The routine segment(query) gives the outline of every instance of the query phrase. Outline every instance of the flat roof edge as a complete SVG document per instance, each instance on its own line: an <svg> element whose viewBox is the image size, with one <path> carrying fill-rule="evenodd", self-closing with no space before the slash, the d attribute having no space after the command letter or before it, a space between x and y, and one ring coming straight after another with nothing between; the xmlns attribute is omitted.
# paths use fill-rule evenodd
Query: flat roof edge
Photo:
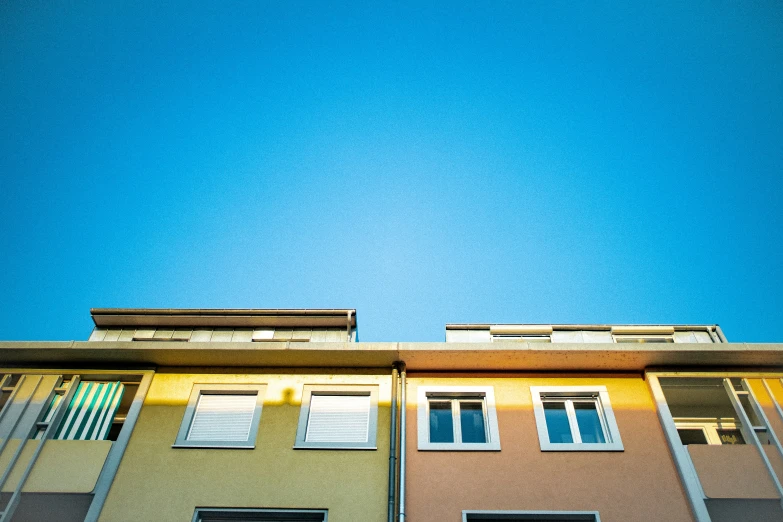
<svg viewBox="0 0 783 522"><path fill-rule="evenodd" d="M637 327L641 328L650 327L671 327L684 330L695 329L718 328L720 324L671 324L657 323L641 324L637 323L595 324L563 324L541 323L451 323L446 325L446 330L484 330L496 326L545 326L560 330L609 330L617 326L628 327Z"/></svg>
<svg viewBox="0 0 783 522"><path fill-rule="evenodd" d="M356 327L356 309L189 309L113 308L91 308L90 312L95 326L229 326L326 326L347 326L350 320L351 327Z"/></svg>
<svg viewBox="0 0 783 522"><path fill-rule="evenodd" d="M783 344L749 344L745 343L658 345L627 346L614 344L555 344L544 347L537 343L483 343L479 344L447 343L315 343L290 342L268 343L200 343L114 342L0 342L0 361L5 365L66 365L74 368L82 364L143 364L161 366L237 367L389 367L394 361L404 361L409 369L415 371L447 371L478 372L482 371L549 372L598 371L605 372L642 371L654 367L679 368L746 367L783 369Z"/></svg>
<svg viewBox="0 0 783 522"><path fill-rule="evenodd" d="M215 308L217 309L203 309L161 308L163 309L149 308L90 308L91 315L205 315L209 316L220 315L324 315L331 316L336 315L345 316L349 313L356 314L356 309L237 309L233 308L227 309Z"/></svg>

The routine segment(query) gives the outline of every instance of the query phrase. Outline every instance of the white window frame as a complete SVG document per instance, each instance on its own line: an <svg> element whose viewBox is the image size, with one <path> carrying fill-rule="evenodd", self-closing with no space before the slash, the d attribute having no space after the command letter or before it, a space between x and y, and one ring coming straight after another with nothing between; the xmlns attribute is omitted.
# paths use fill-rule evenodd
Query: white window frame
<svg viewBox="0 0 783 522"><path fill-rule="evenodd" d="M705 436L708 445L724 445L717 430L739 430L742 434L743 444L751 444L746 439L745 433L742 433L741 425L733 418L721 419L707 418L691 418L679 417L673 419L677 430L686 430L701 431Z"/></svg>
<svg viewBox="0 0 783 522"><path fill-rule="evenodd" d="M493 386L419 386L417 392L418 451L497 451L501 449ZM483 406L487 442L481 443L461 443L459 417L455 413L454 402L460 399L473 400L482 400ZM452 405L452 415L456 415L453 425L455 431L453 443L430 443L429 424L429 405L431 401L450 401Z"/></svg>
<svg viewBox="0 0 783 522"><path fill-rule="evenodd" d="M378 385L304 385L299 419L294 449L325 449L348 450L376 450L378 409L378 397L379 389ZM310 412L311 399L313 395L340 396L368 396L370 400L370 407L368 423L368 436L366 442L308 442L306 438Z"/></svg>
<svg viewBox="0 0 783 522"><path fill-rule="evenodd" d="M211 448L234 449L253 449L255 446L267 384L194 384L189 399L175 443L171 447L176 448ZM247 441L204 441L188 440L188 435L195 415L198 402L202 394L229 395L256 395L256 402Z"/></svg>
<svg viewBox="0 0 783 522"><path fill-rule="evenodd" d="M541 451L624 451L620 433L613 412L606 387L602 386L530 386ZM567 402L566 409L574 443L551 443L549 437L544 408L544 403L548 398L557 399L592 399L596 402L597 410L603 428L605 443L581 443L581 437L573 408L573 403Z"/></svg>
<svg viewBox="0 0 783 522"><path fill-rule="evenodd" d="M290 520L293 522L309 521L316 522L327 522L328 518L328 511L316 509L264 509L242 508L208 508L198 507L195 512L191 522L209 522L215 520L224 520L228 519L240 521L245 520L252 522L268 520L274 522L284 520Z"/></svg>
<svg viewBox="0 0 783 522"><path fill-rule="evenodd" d="M507 520L511 522L537 521L556 520L567 520L577 522L600 522L599 511L539 511L475 510L463 510L462 515L462 522L479 522L483 520Z"/></svg>

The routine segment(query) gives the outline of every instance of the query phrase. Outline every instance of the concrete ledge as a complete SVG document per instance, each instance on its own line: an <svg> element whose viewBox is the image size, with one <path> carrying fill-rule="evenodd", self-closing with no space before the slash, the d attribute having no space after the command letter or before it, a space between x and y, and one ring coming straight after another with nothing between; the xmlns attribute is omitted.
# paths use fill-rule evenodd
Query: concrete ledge
<svg viewBox="0 0 783 522"><path fill-rule="evenodd" d="M315 367L388 367L396 361L403 360L411 370L465 370L604 371L641 371L647 368L697 368L738 367L783 370L783 344L718 343L714 344L658 343L641 344L587 343L582 344L546 343L332 343L274 342L240 343L82 342L0 342L0 365L16 367L29 366L128 366Z"/></svg>

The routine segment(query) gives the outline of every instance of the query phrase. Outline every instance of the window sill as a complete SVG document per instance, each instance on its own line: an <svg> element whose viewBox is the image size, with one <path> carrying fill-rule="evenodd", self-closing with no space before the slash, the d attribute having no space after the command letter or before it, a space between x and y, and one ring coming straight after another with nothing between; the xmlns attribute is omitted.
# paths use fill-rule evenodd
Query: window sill
<svg viewBox="0 0 783 522"><path fill-rule="evenodd" d="M419 451L501 451L500 443L421 443L417 446Z"/></svg>
<svg viewBox="0 0 783 522"><path fill-rule="evenodd" d="M315 444L310 445L296 445L292 448L295 450L353 450L351 451L360 450L367 450L371 451L378 450L376 446L345 445L333 445Z"/></svg>
<svg viewBox="0 0 783 522"><path fill-rule="evenodd" d="M572 451L613 452L624 451L623 445L620 443L584 443L580 444L568 443L540 443L541 451Z"/></svg>
<svg viewBox="0 0 783 522"><path fill-rule="evenodd" d="M187 444L177 443L179 444L174 444L170 447L177 449L231 449L250 450L255 449L255 445L251 443L244 444L240 443L236 444L206 443L199 443Z"/></svg>

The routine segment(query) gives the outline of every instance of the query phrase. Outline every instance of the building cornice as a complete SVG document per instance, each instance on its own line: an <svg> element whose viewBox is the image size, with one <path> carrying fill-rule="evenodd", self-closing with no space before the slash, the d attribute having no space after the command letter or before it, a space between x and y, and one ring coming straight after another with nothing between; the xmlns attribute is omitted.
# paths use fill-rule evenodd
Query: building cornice
<svg viewBox="0 0 783 522"><path fill-rule="evenodd" d="M334 343L297 342L209 343L187 342L95 342L71 341L67 342L0 342L0 365L11 367L31 366L126 366L281 367L388 367L396 361L404 361L410 370L417 371L642 371L648 368L720 368L735 367L783 370L783 344L717 343L713 344L663 343L618 344L610 343L552 344L518 342L510 343Z"/></svg>
<svg viewBox="0 0 783 522"><path fill-rule="evenodd" d="M224 327L345 327L350 322L351 327L356 327L356 309L157 309L135 308L92 308L90 312L95 325L101 327L141 326Z"/></svg>

